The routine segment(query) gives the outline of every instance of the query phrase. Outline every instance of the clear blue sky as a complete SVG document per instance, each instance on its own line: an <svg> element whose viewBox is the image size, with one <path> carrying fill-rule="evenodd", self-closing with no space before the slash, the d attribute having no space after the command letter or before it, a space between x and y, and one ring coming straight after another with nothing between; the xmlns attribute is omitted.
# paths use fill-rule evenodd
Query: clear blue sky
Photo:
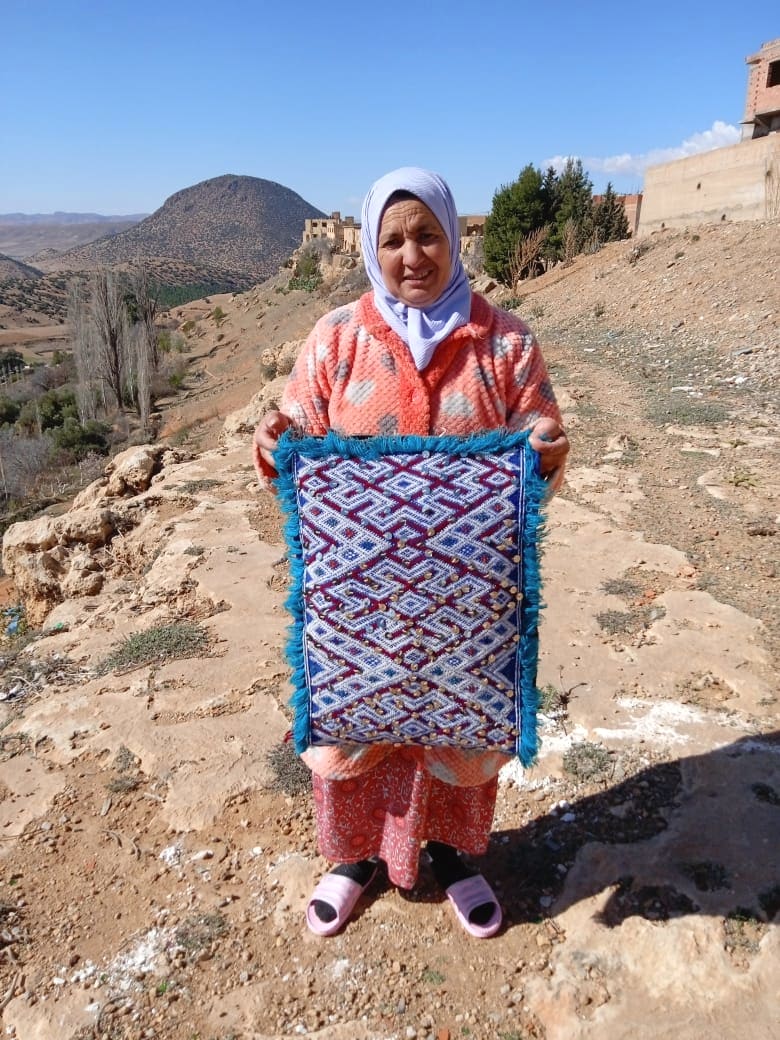
<svg viewBox="0 0 780 1040"><path fill-rule="evenodd" d="M361 200L372 179L399 165L418 164L440 171L451 184L460 212L488 212L495 188L514 179L527 162L543 168L558 157L579 156L599 192L610 179L618 192L641 191L646 165L738 140L747 84L746 57L780 34L779 0L658 0L649 4L555 0L532 4L516 0L425 0L404 4L367 0L92 0L4 0L0 17L0 213L70 211L120 214L153 212L174 192L224 172L262 177L285 184L319 209L358 215Z"/></svg>

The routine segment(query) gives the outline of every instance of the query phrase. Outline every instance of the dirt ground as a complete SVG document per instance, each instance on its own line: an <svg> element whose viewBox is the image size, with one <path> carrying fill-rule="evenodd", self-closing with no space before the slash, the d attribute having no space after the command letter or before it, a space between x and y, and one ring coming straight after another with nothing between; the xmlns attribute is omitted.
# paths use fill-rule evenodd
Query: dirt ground
<svg viewBox="0 0 780 1040"><path fill-rule="evenodd" d="M314 874L326 866L316 853L308 776L282 740L258 764L259 783L237 790L204 825L173 826L165 809L179 767L147 769L129 731L111 752L97 752L74 720L66 755L31 714L95 681L88 640L40 678L8 647L3 663L0 786L7 809L0 841L0 1023L16 1040L248 1040L305 1035L327 1040L557 1040L576 1038L746 1036L743 1016L750 1002L755 1038L780 1038L776 999L780 975L769 945L780 908L777 658L779 643L778 377L780 293L776 264L776 223L661 232L638 250L623 242L525 286L517 308L538 332L565 411L572 448L572 468L549 534L562 589L551 593L545 625L543 737L554 755L520 782L502 782L490 852L480 862L502 901L506 925L495 939L479 944L459 930L423 859L418 886L409 894L390 889L380 877L343 934L323 942L306 932L301 911ZM695 613L707 598L730 620L725 632L761 647L763 687L742 691L735 643L732 682L715 665L669 677L681 718L705 717L720 734L707 749L642 735L631 741L594 737L608 722L594 720L567 660L611 661L641 655L673 602L692 631L717 624ZM276 292L274 283L245 294L187 306L173 316L178 327L192 320L190 389L163 409L163 434L193 457L218 450L222 422L256 393L263 353L304 334L332 298ZM567 651L555 644L555 617L584 575L585 558L564 549L597 515L593 542L606 557L626 541L645 552L602 588L592 631L567 631ZM266 693L283 714L286 671L278 641L270 639L262 670L246 691L217 700L202 713L216 721L245 710L244 699ZM642 960L638 973L657 973L659 993L632 1004L620 993L618 954ZM250 520L255 538L267 546L282 546L280 520L272 497L259 494ZM603 948L584 944L577 914L597 895ZM155 707L155 724L172 727L195 709L180 690L168 707ZM728 802L728 837L721 833L711 806L738 777L745 798ZM665 951L687 978L690 1005L661 965ZM675 869L641 872L658 848L667 848ZM144 670L125 679L135 698L152 697ZM694 961L718 956L709 984L699 979ZM723 988L734 993L732 1012L714 1014ZM268 586L281 597L286 583L283 565ZM205 745L187 764L196 773L211 751ZM119 721L104 706L99 725L109 732ZM615 687L603 704L638 694ZM218 303L228 315L217 327L209 315ZM665 1022L658 1007L678 1008ZM587 740L570 739L585 726ZM20 805L28 822L17 828Z"/></svg>

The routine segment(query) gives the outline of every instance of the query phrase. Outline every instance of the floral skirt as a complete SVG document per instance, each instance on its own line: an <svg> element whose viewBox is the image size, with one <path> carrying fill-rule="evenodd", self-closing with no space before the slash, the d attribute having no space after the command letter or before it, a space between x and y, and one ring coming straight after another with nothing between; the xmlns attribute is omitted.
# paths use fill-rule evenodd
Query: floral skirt
<svg viewBox="0 0 780 1040"><path fill-rule="evenodd" d="M420 847L428 839L448 844L470 854L478 855L486 852L492 823L498 784L497 774L477 786L457 786L439 780L424 767L425 757L419 749L405 748L396 751L359 776L345 779L329 779L313 773L313 786L318 842L320 853L333 862L346 863L377 856L385 862L390 882L403 889L412 889L417 879Z"/></svg>

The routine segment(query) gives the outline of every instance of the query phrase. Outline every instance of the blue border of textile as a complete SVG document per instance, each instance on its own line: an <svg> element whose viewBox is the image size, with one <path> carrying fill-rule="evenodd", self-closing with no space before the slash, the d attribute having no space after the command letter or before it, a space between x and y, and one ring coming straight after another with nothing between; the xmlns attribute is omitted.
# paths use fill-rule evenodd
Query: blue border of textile
<svg viewBox="0 0 780 1040"><path fill-rule="evenodd" d="M273 460L279 476L273 481L286 519L284 532L290 556L291 588L285 605L292 618L286 648L286 658L292 670L291 680L293 691L289 704L294 713L292 734L296 752L300 754L310 746L310 705L305 656L305 621L303 588L304 568L297 503L297 487L295 479L295 461L298 455L316 459L332 455L349 458L377 458L387 454L417 454L425 451L456 455L482 454L524 448L526 455L525 513L521 549L525 579L520 617L519 663L521 672L520 691L520 733L515 752L525 768L533 764L538 754L537 714L539 697L536 681L538 661L538 627L541 599L540 548L544 521L542 506L549 488L539 471L538 455L529 444L529 431L492 430L463 437L403 435L362 437L349 437L330 431L323 437L306 436L289 429L280 436Z"/></svg>

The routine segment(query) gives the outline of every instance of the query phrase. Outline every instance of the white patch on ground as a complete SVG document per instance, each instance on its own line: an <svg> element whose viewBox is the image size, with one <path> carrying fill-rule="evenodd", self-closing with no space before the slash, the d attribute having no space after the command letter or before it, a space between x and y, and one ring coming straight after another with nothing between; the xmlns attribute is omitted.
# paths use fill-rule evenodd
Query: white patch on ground
<svg viewBox="0 0 780 1040"><path fill-rule="evenodd" d="M550 755L562 755L574 744L587 740L589 734L587 728L582 725L571 725L566 733L542 734L540 740L540 760Z"/></svg>
<svg viewBox="0 0 780 1040"><path fill-rule="evenodd" d="M534 768L527 769L521 763L519 759L515 757L500 769L498 780L502 783L511 783L518 787L529 791L533 791L551 785L551 780L548 776L540 777L535 774Z"/></svg>
<svg viewBox="0 0 780 1040"><path fill-rule="evenodd" d="M593 732L602 740L640 740L666 746L673 744L685 744L691 739L688 735L680 732L678 727L705 724L709 717L703 712L689 706L670 701L651 704L638 698L618 698L616 702L618 706L626 710L630 717L630 722L625 726L618 729L595 727Z"/></svg>
<svg viewBox="0 0 780 1040"><path fill-rule="evenodd" d="M350 961L346 958L339 958L326 968L326 972L331 978L335 980L343 978L350 968Z"/></svg>
<svg viewBox="0 0 780 1040"><path fill-rule="evenodd" d="M110 989L125 992L139 985L144 976L155 974L158 968L158 963L167 948L173 943L173 932L169 929L153 928L138 939L134 947L114 959L103 972Z"/></svg>
<svg viewBox="0 0 780 1040"><path fill-rule="evenodd" d="M158 858L169 868L179 865L181 861L182 847L180 843L176 843L167 847L160 852Z"/></svg>

